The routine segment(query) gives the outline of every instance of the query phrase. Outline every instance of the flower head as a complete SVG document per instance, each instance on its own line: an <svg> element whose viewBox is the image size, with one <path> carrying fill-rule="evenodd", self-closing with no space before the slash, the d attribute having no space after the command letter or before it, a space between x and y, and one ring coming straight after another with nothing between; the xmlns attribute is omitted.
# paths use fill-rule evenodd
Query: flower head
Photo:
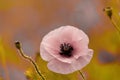
<svg viewBox="0 0 120 80"><path fill-rule="evenodd" d="M88 48L88 46L89 40L87 35L81 30L75 27L71 26L63 26L50 32L45 36L44 37L41 43L40 48L40 53L42 58L46 61L48 61L48 65L47 65L50 70L54 72L64 74L68 74L81 69L89 63L91 59L93 54L93 50Z"/></svg>

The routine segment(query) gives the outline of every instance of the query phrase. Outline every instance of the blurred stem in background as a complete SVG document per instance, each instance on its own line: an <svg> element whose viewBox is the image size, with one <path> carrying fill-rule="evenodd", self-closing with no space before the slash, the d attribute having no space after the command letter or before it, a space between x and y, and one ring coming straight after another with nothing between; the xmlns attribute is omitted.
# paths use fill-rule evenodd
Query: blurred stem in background
<svg viewBox="0 0 120 80"><path fill-rule="evenodd" d="M0 37L0 59L2 63L3 68L5 73L4 79L6 80L10 80L9 77L8 68L7 67L5 55L5 51L3 46L2 43L2 39ZM8 54L9 54L9 53L8 52Z"/></svg>
<svg viewBox="0 0 120 80"><path fill-rule="evenodd" d="M39 70L37 64L31 59L33 58L29 58L31 57L25 55L21 47L21 46L20 42L17 42L15 43L16 47L20 53L22 57L26 59L32 63L37 73L41 78L42 80L46 80L44 76L43 76Z"/></svg>
<svg viewBox="0 0 120 80"><path fill-rule="evenodd" d="M85 80L85 78L82 72L79 70L79 74L80 74L83 80Z"/></svg>
<svg viewBox="0 0 120 80"><path fill-rule="evenodd" d="M107 7L105 8L104 9L104 10L111 21L112 23L119 33L120 36L120 17L119 12L116 11L111 8L113 7Z"/></svg>

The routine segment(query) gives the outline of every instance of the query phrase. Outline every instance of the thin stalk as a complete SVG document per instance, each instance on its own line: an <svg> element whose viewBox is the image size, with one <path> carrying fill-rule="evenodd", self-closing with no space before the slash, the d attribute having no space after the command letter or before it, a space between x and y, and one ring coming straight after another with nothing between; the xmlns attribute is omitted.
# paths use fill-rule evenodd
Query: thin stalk
<svg viewBox="0 0 120 80"><path fill-rule="evenodd" d="M105 11L107 15L109 18L114 26L116 28L120 35L120 28L119 28L119 25L117 25L117 23L114 21L112 16L113 16L113 10L112 7L107 7L102 10ZM114 14L117 17L116 14ZM120 19L118 21L120 20ZM119 17L118 17L119 18Z"/></svg>
<svg viewBox="0 0 120 80"><path fill-rule="evenodd" d="M82 72L79 70L79 74L80 74L83 80L85 80L85 78Z"/></svg>
<svg viewBox="0 0 120 80"><path fill-rule="evenodd" d="M120 29L118 25L117 25L113 19L110 19L112 23L119 33L120 35Z"/></svg>
<svg viewBox="0 0 120 80"><path fill-rule="evenodd" d="M24 53L21 47L20 42L17 42L15 43L16 47L20 53L22 57L26 59L32 63L35 69L35 70L41 78L42 80L46 80L44 76L43 76L38 68L37 64L35 64L37 63L33 61L32 58L24 54Z"/></svg>

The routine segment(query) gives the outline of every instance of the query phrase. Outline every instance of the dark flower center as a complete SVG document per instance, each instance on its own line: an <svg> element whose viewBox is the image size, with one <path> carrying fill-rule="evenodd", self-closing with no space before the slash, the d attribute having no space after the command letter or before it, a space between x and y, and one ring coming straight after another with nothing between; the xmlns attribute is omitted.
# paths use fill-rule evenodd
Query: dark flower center
<svg viewBox="0 0 120 80"><path fill-rule="evenodd" d="M60 54L66 57L71 57L72 55L73 47L69 44L71 43L64 43L60 45Z"/></svg>

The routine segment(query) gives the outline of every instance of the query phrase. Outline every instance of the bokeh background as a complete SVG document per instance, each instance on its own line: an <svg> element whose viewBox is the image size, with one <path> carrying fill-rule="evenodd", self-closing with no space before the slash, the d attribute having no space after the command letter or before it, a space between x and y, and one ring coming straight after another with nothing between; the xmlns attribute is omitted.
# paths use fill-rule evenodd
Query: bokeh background
<svg viewBox="0 0 120 80"><path fill-rule="evenodd" d="M90 42L89 47L93 49L94 51L94 55L91 62L86 67L81 70L85 76L87 80L120 80L120 36L115 28L106 14L103 10L105 7L110 6L115 10L114 14L119 16L114 19L120 27L120 0L0 0L0 80L39 80L37 75L32 65L26 60L21 57L17 51L14 44L15 41L19 41L22 43L22 47L26 55L31 56L38 64L40 69L47 79L48 80L82 80L80 74L77 72L71 73L73 74L65 75L57 74L48 70L46 66L46 62L45 62L40 58L39 53L39 48L42 37L50 31L61 26L68 25L76 26L77 27L83 30L89 36L90 40Z"/></svg>

